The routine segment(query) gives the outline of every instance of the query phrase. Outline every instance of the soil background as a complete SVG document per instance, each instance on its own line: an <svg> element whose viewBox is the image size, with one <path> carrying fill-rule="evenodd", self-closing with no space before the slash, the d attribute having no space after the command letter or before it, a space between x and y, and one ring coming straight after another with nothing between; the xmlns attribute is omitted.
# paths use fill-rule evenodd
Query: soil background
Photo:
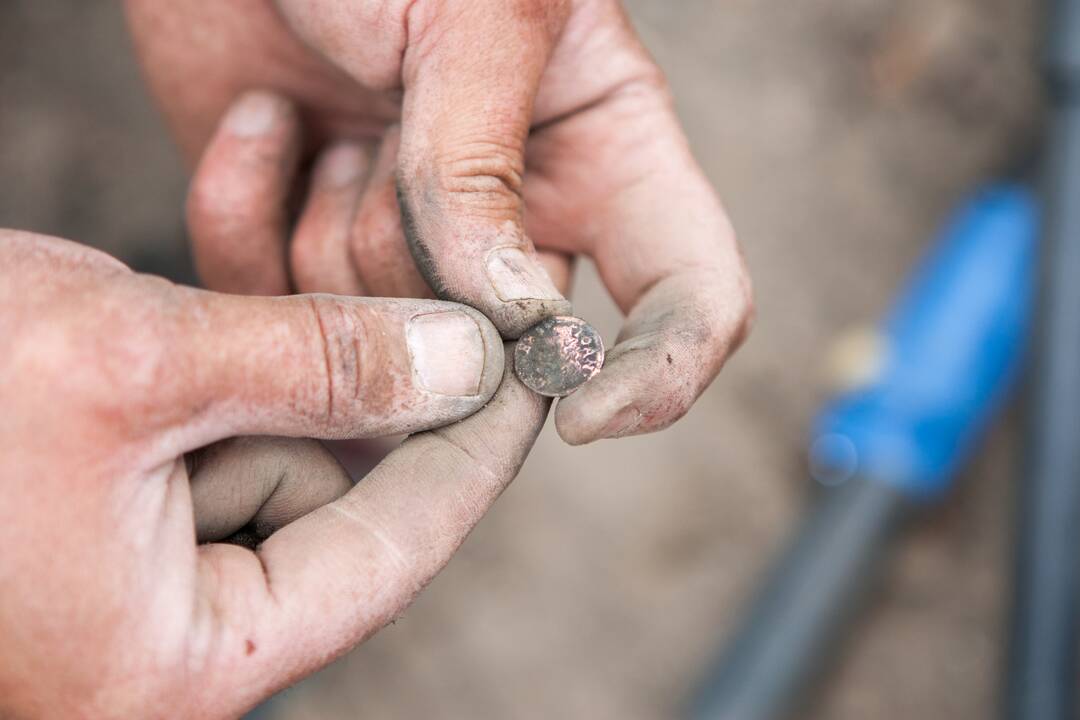
<svg viewBox="0 0 1080 720"><path fill-rule="evenodd" d="M616 718L630 720L672 717L733 623L753 585L811 497L804 452L806 427L828 390L821 359L843 331L878 318L943 213L974 184L1008 168L1035 146L1040 130L1040 85L1035 64L1042 6L1029 0L632 0L627 3L642 36L668 74L694 149L728 205L757 284L758 319L753 337L688 416L664 434L567 448L549 426L521 474L449 565L401 620L322 673L284 694L270 711L274 718ZM143 270L192 280L181 217L185 173L143 89L115 1L4 0L0 16L0 225L51 233L99 246ZM1009 569L1011 497L1018 445L1015 416L995 427L983 450L946 502L919 515L882 571L883 580L838 657L822 660L823 680L799 718L978 718L991 716L998 696ZM619 316L584 263L576 287L576 309L613 341Z"/></svg>

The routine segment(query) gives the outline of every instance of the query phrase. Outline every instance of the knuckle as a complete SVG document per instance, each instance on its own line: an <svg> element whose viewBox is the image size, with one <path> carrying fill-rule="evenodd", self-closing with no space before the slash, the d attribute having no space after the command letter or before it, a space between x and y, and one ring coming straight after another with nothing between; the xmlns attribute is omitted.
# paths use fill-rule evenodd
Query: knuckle
<svg viewBox="0 0 1080 720"><path fill-rule="evenodd" d="M322 371L316 392L321 392L322 398L315 406L321 408L321 415L312 419L327 435L348 426L356 419L357 410L362 404L364 419L373 421L401 410L400 404L407 395L402 388L409 382L407 362L393 362L393 341L375 312L365 305L347 305L329 296L311 296L309 300L314 321L316 364Z"/></svg>
<svg viewBox="0 0 1080 720"><path fill-rule="evenodd" d="M428 181L420 183L435 188L438 195L471 211L489 215L500 219L515 216L520 211L524 171L521 134L508 129L498 129L488 132L484 138L461 140L449 143L447 149L435 153L432 165L420 169L413 177L429 177ZM403 180L412 173L402 175Z"/></svg>
<svg viewBox="0 0 1080 720"><path fill-rule="evenodd" d="M640 63L628 84L629 88L639 90L671 101L672 96L668 77L661 67L650 59Z"/></svg>
<svg viewBox="0 0 1080 720"><path fill-rule="evenodd" d="M319 357L314 366L323 371L319 384L322 389L321 416L312 419L326 428L332 427L342 389L342 382L346 380L347 375L343 370L352 361L359 362L359 358L354 354L348 354L348 347L341 344L338 339L343 336L342 327L344 319L338 306L325 298L313 296L309 300L313 317L316 348Z"/></svg>
<svg viewBox="0 0 1080 720"><path fill-rule="evenodd" d="M447 0L421 0L410 3L406 16L407 36L410 44L428 48L437 44L448 25L456 23L482 23L489 26L495 21L539 29L550 37L556 36L570 15L572 0L473 0L469 3L457 3Z"/></svg>
<svg viewBox="0 0 1080 720"><path fill-rule="evenodd" d="M96 416L104 427L132 435L156 425L173 409L172 401L185 386L176 366L181 332L167 310L173 286L163 279L135 275L130 282L117 283L97 295L92 303L69 303L60 308L55 322L40 323L49 327L33 340L39 347L32 359L39 377L44 378L52 394L64 398L66 403Z"/></svg>
<svg viewBox="0 0 1080 720"><path fill-rule="evenodd" d="M622 103L627 113L631 110L644 117L657 114L666 118L675 114L675 102L668 78L664 70L646 55L634 55L626 61L628 66L622 76L616 80L608 92L607 101Z"/></svg>
<svg viewBox="0 0 1080 720"><path fill-rule="evenodd" d="M173 295L173 284L160 278L140 277L138 282L109 297L100 310L102 325L111 331L106 333L94 333L88 339L96 351L97 367L105 386L123 390L117 394L140 398L151 398L170 387L172 364L180 343L178 323L166 297Z"/></svg>

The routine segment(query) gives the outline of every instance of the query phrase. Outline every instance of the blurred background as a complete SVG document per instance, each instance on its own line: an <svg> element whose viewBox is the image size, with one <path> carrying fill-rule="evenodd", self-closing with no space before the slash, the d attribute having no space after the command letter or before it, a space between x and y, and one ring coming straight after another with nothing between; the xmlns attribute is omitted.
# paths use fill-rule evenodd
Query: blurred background
<svg viewBox="0 0 1080 720"><path fill-rule="evenodd" d="M646 43L667 72L696 154L723 196L745 249L756 285L758 319L753 337L687 417L662 434L570 449L548 427L522 473L450 564L401 620L333 666L286 693L274 718L661 718L674 716L729 629L772 553L781 546L813 489L806 473L806 428L828 391L823 357L843 330L878 318L942 215L970 186L1004 169L1032 149L1040 130L1040 86L1036 65L1041 4L1029 0L633 0L626 3ZM181 218L186 175L141 84L117 2L4 0L0 16L0 225L73 238L102 248L140 269L192 281ZM919 516L890 561L885 581L801 718L990 717L999 694L1011 533L1011 494L1018 449L1015 417L996 425L979 457L946 502ZM619 317L585 264L575 289L575 309L613 341Z"/></svg>

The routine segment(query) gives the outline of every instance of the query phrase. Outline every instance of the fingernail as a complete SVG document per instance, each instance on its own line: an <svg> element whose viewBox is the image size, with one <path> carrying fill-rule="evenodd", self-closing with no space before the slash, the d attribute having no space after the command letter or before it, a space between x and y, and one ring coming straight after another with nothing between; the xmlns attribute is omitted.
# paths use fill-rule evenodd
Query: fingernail
<svg viewBox="0 0 1080 720"><path fill-rule="evenodd" d="M225 127L234 135L242 137L250 137L262 135L274 128L283 113L284 105L279 99L267 93L259 92L247 94L230 109L224 121Z"/></svg>
<svg viewBox="0 0 1080 720"><path fill-rule="evenodd" d="M359 179L366 165L367 158L362 148L358 145L351 143L340 143L327 150L320 159L316 171L316 181L328 187L341 187L351 184Z"/></svg>
<svg viewBox="0 0 1080 720"><path fill-rule="evenodd" d="M515 247L503 247L492 250L488 255L486 267L490 281L499 299L507 301L532 299L541 300L563 299L561 295L549 277L536 260L529 257L522 249Z"/></svg>
<svg viewBox="0 0 1080 720"><path fill-rule="evenodd" d="M415 375L420 385L431 392L451 396L473 396L478 395L485 365L485 350L480 328L470 316L460 311L449 311L422 315L412 318L407 329L407 340Z"/></svg>
<svg viewBox="0 0 1080 720"><path fill-rule="evenodd" d="M641 412L632 406L628 406L619 411L604 427L600 432L599 437L604 438L619 438L631 433L640 425L644 417Z"/></svg>

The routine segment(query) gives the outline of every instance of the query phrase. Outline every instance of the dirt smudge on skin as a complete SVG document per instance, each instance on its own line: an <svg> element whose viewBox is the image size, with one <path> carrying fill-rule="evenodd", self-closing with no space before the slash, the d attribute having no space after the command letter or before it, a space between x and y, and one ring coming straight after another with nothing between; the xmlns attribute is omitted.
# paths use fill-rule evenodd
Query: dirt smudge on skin
<svg viewBox="0 0 1080 720"><path fill-rule="evenodd" d="M421 275L439 298L448 299L446 284L438 271L437 263L427 243L422 239L418 224L416 211L401 179L397 178L395 182L395 187L401 214L401 224L406 243ZM428 208L435 207L435 202L426 196L424 203Z"/></svg>

